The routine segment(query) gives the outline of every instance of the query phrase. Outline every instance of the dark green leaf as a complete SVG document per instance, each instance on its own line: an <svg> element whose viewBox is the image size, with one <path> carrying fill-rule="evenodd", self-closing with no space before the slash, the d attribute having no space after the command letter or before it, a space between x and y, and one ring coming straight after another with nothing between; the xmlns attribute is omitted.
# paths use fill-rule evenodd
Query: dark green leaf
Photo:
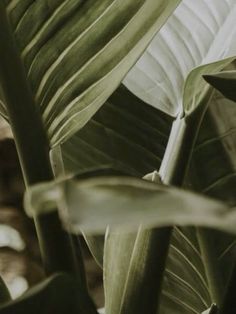
<svg viewBox="0 0 236 314"><path fill-rule="evenodd" d="M75 314L86 313L86 308L81 309L82 304L84 304L80 293L81 300L78 297L78 289L76 283L69 275L63 274L55 274L29 290L23 295L19 298L3 305L0 309L0 314L27 314L25 313L44 314L54 313L61 314L67 314L65 313Z"/></svg>
<svg viewBox="0 0 236 314"><path fill-rule="evenodd" d="M236 71L225 71L227 72L222 72L212 75L204 75L204 79L215 88L221 92L225 97L235 102L236 102Z"/></svg>
<svg viewBox="0 0 236 314"><path fill-rule="evenodd" d="M87 171L92 168L98 168L108 165L113 168L123 169L124 172L138 176L142 176L159 168L165 149L170 131L172 119L168 116L155 109L148 106L132 94L121 85L117 90L84 128L59 148L53 149L51 154L57 175L74 174L83 171Z"/></svg>

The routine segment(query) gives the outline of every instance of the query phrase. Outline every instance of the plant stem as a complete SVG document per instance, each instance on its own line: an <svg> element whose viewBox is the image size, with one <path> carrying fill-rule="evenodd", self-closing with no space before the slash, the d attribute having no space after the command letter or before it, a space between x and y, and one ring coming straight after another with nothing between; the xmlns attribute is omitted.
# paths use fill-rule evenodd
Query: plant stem
<svg viewBox="0 0 236 314"><path fill-rule="evenodd" d="M204 105L199 107L192 115L185 120L185 119L176 120L173 125L170 137L164 158L159 172L162 179L163 183L177 186L181 186L184 181L185 175L188 169L193 149L200 127L203 118L209 103L212 97L212 91L210 90L207 96L201 101ZM223 288L223 284L218 270L216 257L213 249L212 240L207 229L201 228L197 228L197 232L201 253L206 270L206 274L212 301L219 305L222 298Z"/></svg>
<svg viewBox="0 0 236 314"><path fill-rule="evenodd" d="M125 294L123 294L122 303L120 314L125 314L130 313L141 314L146 313L147 309L149 314L153 314L157 312L157 310L159 299L158 297L161 293L161 284L164 271L165 268L166 256L163 256L163 251L168 253L169 241L166 241L170 236L169 228L159 228L147 230L141 227L140 227L135 243L130 263L131 267L129 268L128 277L125 287ZM131 281L133 284L129 285Z"/></svg>
<svg viewBox="0 0 236 314"><path fill-rule="evenodd" d="M164 184L169 185L181 186L183 182L185 175L189 162L190 157L192 150L193 137L193 132L190 132L191 123L187 124L185 118L177 118L173 123L167 146L161 166L159 172L161 179Z"/></svg>
<svg viewBox="0 0 236 314"><path fill-rule="evenodd" d="M27 187L35 183L51 180L54 178L49 158L49 151L50 147L40 114L36 105L27 80L25 71L8 21L6 11L3 3L1 0L0 5L0 78L6 102L8 116L13 132L20 161L26 186ZM63 230L57 211L56 210L52 213L38 216L34 219L43 261L46 273L50 274L59 271L71 273L77 280L81 291L87 291L84 267L81 252L76 255L73 246L72 236ZM95 311L90 312L95 314Z"/></svg>
<svg viewBox="0 0 236 314"><path fill-rule="evenodd" d="M193 150L194 145L197 137L201 122L205 112L206 107L199 106L192 115L186 118L177 118L173 123L164 157L160 168L159 173L163 183L167 185L182 186L189 166ZM169 249L169 246L173 229L172 227L159 228L159 235L162 240L162 243L159 247L159 253L163 257L158 263L158 267L163 270L160 277L159 290L158 298L160 298L162 283L164 275L164 271ZM158 299L158 308L160 303Z"/></svg>

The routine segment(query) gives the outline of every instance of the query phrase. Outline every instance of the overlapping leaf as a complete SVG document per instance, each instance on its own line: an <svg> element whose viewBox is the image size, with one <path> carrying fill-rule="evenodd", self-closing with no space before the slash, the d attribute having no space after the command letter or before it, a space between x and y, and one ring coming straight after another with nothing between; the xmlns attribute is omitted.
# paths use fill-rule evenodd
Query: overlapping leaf
<svg viewBox="0 0 236 314"><path fill-rule="evenodd" d="M202 128L195 148L188 178L189 183L195 190L220 199L233 205L235 204L235 195L234 191L236 162L235 161L235 123L236 107L234 102L226 99L219 93L215 93L208 111L203 121ZM234 260L236 255L236 242L235 237L229 237L225 235L215 233L211 233L211 239L213 239L212 252L218 258L217 262L224 282L226 283Z"/></svg>
<svg viewBox="0 0 236 314"><path fill-rule="evenodd" d="M55 207L55 202L62 202L63 209L65 208L63 198L65 197L69 212L62 211L62 218L67 226L75 232L82 230L94 232L101 232L105 230L107 225L114 226L119 226L123 229L138 227L142 221L143 226L189 225L199 225L217 228L230 232L235 233L236 216L235 211L224 204L210 199L187 192L133 178L120 178L103 178L89 179L77 182L66 181L58 185L55 183L43 184L30 189L26 206L29 212L33 205L37 215ZM178 231L172 242L172 250L167 266L163 295L164 309L173 307L173 302L178 309L187 312L193 305L192 312L196 313L209 305L210 299L207 282L204 276L204 269L199 251L191 243L186 235L189 231L182 232ZM107 308L108 313L115 313L119 308ZM181 298L183 292L189 295L185 302ZM118 304L122 301L113 295L113 299L108 296L108 300L117 300ZM186 271L183 276L179 276L179 270L183 270L183 264ZM107 289L114 284L114 280L109 279ZM115 262L114 257L109 260L108 268ZM183 238L186 242L186 246L183 245ZM195 285L191 288L193 281ZM132 285L131 281L127 284Z"/></svg>
<svg viewBox="0 0 236 314"><path fill-rule="evenodd" d="M134 93L146 102L174 116L183 111L190 113L197 105L207 90L207 86L203 79L201 78L202 74L210 74L221 70L230 60L222 60L236 55L236 32L234 27L236 15L236 4L234 0L197 0L184 0L153 40L141 58L129 73L124 81L125 85ZM213 62L217 63L209 64Z"/></svg>
<svg viewBox="0 0 236 314"><path fill-rule="evenodd" d="M10 23L14 32L17 45L37 104L40 108L52 145L56 144L67 138L84 125L114 91L131 67L142 53L152 38L180 2L182 0L130 0L126 1L118 0L101 0L97 1L91 0L86 1L80 0L34 1L23 0L19 1L6 1L6 8Z"/></svg>
<svg viewBox="0 0 236 314"><path fill-rule="evenodd" d="M172 118L161 112L147 105L128 91L124 86L120 86L97 113L82 130L78 132L71 138L59 147L54 148L51 153L54 170L57 176L62 176L66 174L76 174L93 169L100 168L106 166L116 169L121 169L124 173L141 177L150 172L160 167L160 163L164 153L168 138L171 126ZM93 255L101 266L103 262L103 248L101 245L104 241L99 237L84 235ZM131 241L131 237L128 237L126 242L123 235L123 245L119 247L123 251L125 243L129 246L128 251L130 251ZM116 265L117 269L122 269L119 274L123 273L125 267L121 267L124 262L124 256L121 261L121 265ZM118 251L119 243L116 243L114 253L108 252L109 256Z"/></svg>
<svg viewBox="0 0 236 314"><path fill-rule="evenodd" d="M102 126L94 131L90 123L73 138L61 147L62 159L66 172L74 173L106 164L115 165L121 161L122 168L127 169L132 173L132 164L136 166L136 174L140 176L155 169L159 159L150 160L148 150L155 151L155 155L162 157L166 140L172 120L163 114L158 118L159 112L146 105L121 87L109 100L94 118L105 126L106 132ZM167 309L170 313L175 310L175 313L189 313L206 309L211 303L211 298L207 281L200 248L195 229L175 228L173 236L165 279L164 294L162 298L162 310ZM117 232L107 234L105 262L107 307L112 311L120 306L132 251L136 238L136 233L127 235ZM234 243L234 237L229 237L221 234L221 242L219 242L219 236L215 234L218 243L217 252L220 262L220 270L224 272L225 283L230 272ZM201 160L207 159L208 163L204 162L198 163L197 148L195 162L197 162L200 179L204 181L206 170L209 178L217 174L210 165L214 158L219 158L216 167L218 172L224 164L226 171L230 171L226 163L222 161L220 156L225 156L224 147L211 156L204 155ZM215 127L210 120L208 112L198 141L199 145L203 140L212 137L217 137L219 141L223 139L216 132ZM211 108L216 109L217 116L221 116L217 108L224 110L226 103L221 106L220 99L216 107L214 98ZM194 170L191 171L194 187L201 190L194 175ZM234 118L232 108L228 113L233 124ZM145 147L145 151L141 150L135 151L136 145ZM225 118L225 127L233 128L231 124L227 124L227 118ZM117 135L122 136L122 141L116 141ZM199 171L204 163L204 175ZM102 263L101 254L97 254L100 264ZM103 160L99 156L104 155L110 157ZM184 302L183 295L187 293L188 297ZM226 261L229 268L222 267ZM230 191L222 187L223 192ZM116 130L111 133L110 128ZM161 132L167 136L160 136ZM161 148L158 142L163 143ZM126 159L129 154L131 159ZM56 165L61 167L61 162ZM225 132L221 128L219 132ZM125 145L127 139L129 145ZM159 145L154 147L152 143ZM93 137L96 133L95 141ZM104 135L109 133L109 137ZM131 145L135 141L135 146ZM118 273L114 272L116 268ZM140 130L138 133L138 125Z"/></svg>
<svg viewBox="0 0 236 314"><path fill-rule="evenodd" d="M227 71L218 73L214 75L207 75L203 77L213 86L213 87L217 89L227 98L228 98L233 101L236 101L236 72L235 70L233 71Z"/></svg>
<svg viewBox="0 0 236 314"><path fill-rule="evenodd" d="M82 130L76 133L74 136L59 147L53 149L51 154L54 167L57 175L74 174L91 169L107 166L123 169L127 174L139 176L140 177L159 168L161 160L163 156L169 135L172 119L158 110L152 108L130 93L124 86L120 86L104 105Z"/></svg>
<svg viewBox="0 0 236 314"><path fill-rule="evenodd" d="M31 188L26 194L26 208L29 214L39 214L52 210L56 202L63 202L63 198L68 206L68 210L61 212L62 218L72 229L75 233L79 233L80 229L94 233L103 233L108 225L113 226L122 226L123 229L136 228L141 223L146 226L185 225L200 225L217 228L235 234L235 221L236 217L234 209L221 202L188 192L157 184L147 182L137 178L121 177L97 178L75 181L69 179L59 183L55 182L39 184Z"/></svg>

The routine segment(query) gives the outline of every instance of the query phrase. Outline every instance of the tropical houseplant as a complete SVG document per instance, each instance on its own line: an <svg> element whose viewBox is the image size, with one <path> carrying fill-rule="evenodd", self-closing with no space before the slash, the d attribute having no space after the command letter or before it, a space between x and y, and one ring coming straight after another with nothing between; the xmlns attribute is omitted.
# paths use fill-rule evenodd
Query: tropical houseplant
<svg viewBox="0 0 236 314"><path fill-rule="evenodd" d="M80 248L71 238L71 233L83 233L92 253L104 270L105 314L128 313L213 313L219 310L220 314L234 313L235 306L235 240L236 226L234 186L235 174L234 148L235 108L235 72L234 61L236 53L235 38L236 4L234 0L139 0L61 1L3 0L0 4L0 57L1 113L11 124L27 188L25 203L26 211L34 217L46 273L52 277L16 301L11 301L3 283L3 303L0 313L50 312L91 313L97 312L88 293ZM214 199L186 190L193 190L210 196ZM224 96L211 87L206 80L222 92Z"/></svg>

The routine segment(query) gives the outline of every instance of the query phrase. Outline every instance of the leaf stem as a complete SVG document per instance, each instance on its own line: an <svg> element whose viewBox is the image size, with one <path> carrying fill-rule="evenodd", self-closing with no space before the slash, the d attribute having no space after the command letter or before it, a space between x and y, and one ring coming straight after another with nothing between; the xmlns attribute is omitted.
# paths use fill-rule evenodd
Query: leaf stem
<svg viewBox="0 0 236 314"><path fill-rule="evenodd" d="M194 145L199 131L201 122L206 110L206 106L199 106L190 116L186 117L179 117L173 122L167 146L161 166L159 172L162 182L167 185L182 186L189 166L193 150ZM159 229L159 235L162 240L162 242L159 248L160 254L162 255L162 259L158 263L158 267L163 270L159 285L160 285L159 291L161 292L161 288L164 275L165 266L168 254L171 237L173 229L172 227L168 227ZM158 303L158 309L159 307L159 301ZM160 298L160 294L158 298Z"/></svg>
<svg viewBox="0 0 236 314"><path fill-rule="evenodd" d="M7 16L6 10L2 0L0 2L0 38L1 42L0 49L0 79L6 102L8 116L12 129L23 173L25 183L27 187L35 183L52 180L54 179L49 157L49 151L50 147L40 114L34 100L31 90L27 81L25 72L20 55L16 46L14 37ZM63 230L57 211L56 210L52 213L38 216L34 219L43 261L46 273L50 274L56 272L61 271L71 273L77 280L81 291L87 292L87 288L84 268L81 251L77 257L73 247L73 241L70 234ZM91 313L96 313L96 311L91 311Z"/></svg>

